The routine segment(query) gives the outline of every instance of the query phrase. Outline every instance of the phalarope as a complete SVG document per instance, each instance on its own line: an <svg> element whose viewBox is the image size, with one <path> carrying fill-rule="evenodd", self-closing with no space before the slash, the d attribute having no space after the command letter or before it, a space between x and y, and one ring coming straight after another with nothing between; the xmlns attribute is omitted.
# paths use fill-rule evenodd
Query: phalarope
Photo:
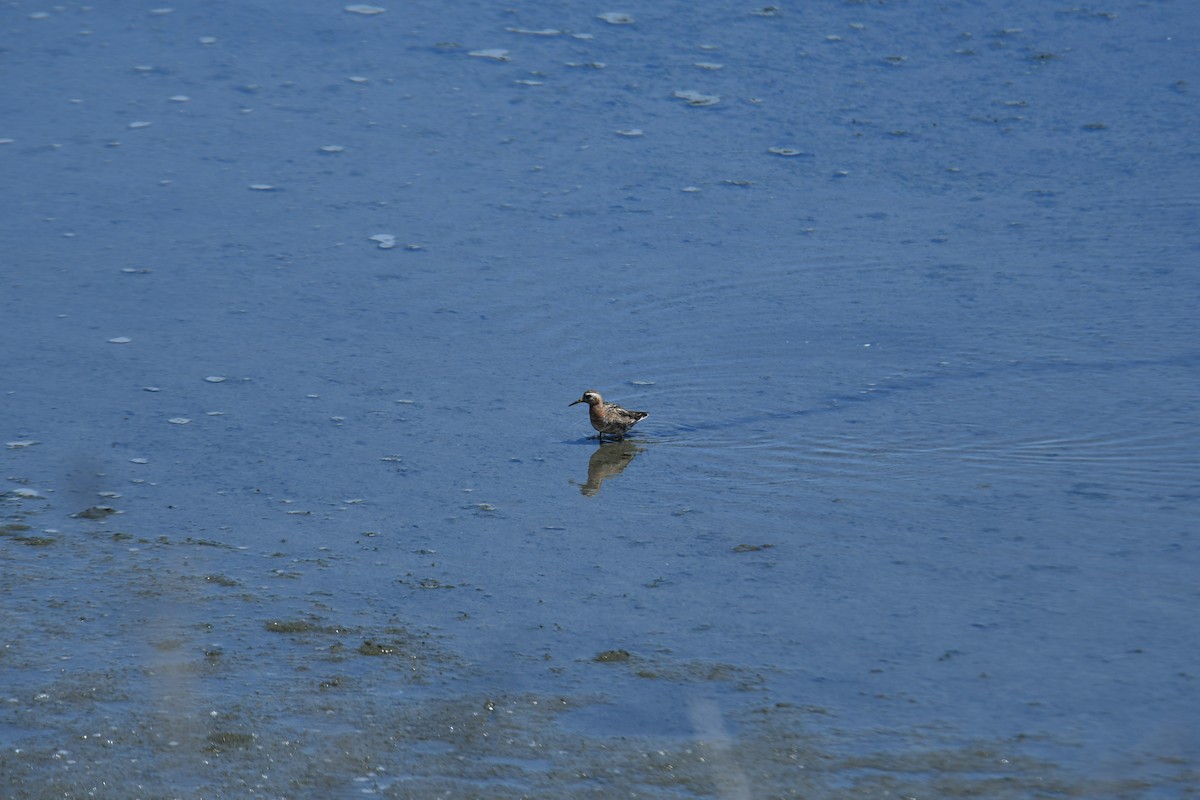
<svg viewBox="0 0 1200 800"><path fill-rule="evenodd" d="M598 392L591 390L586 390L580 399L573 402L569 406L586 402L589 407L589 417L592 425L599 433L599 440L603 443L603 437L606 433L621 439L626 432L644 418L648 416L648 412L628 410L614 403L606 403Z"/></svg>

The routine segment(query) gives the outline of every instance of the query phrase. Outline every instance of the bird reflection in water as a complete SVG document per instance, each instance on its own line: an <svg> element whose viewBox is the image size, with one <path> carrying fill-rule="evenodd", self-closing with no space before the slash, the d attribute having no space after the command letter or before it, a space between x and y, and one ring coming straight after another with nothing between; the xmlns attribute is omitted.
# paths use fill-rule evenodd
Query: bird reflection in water
<svg viewBox="0 0 1200 800"><path fill-rule="evenodd" d="M581 494L594 497L599 491L604 481L621 473L629 464L637 453L641 452L645 449L628 440L604 444L596 449L589 459L587 483L580 485Z"/></svg>

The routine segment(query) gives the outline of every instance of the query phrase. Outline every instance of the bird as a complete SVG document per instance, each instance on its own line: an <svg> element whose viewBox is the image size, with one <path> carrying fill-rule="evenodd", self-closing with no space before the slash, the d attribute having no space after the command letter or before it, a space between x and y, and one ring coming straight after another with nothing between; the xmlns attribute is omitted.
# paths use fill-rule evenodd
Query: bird
<svg viewBox="0 0 1200 800"><path fill-rule="evenodd" d="M569 404L569 407L579 403L587 403L589 407L589 417L593 428L599 432L599 439L601 443L605 434L613 435L620 440L627 431L648 415L648 412L628 410L614 403L606 403L598 391L588 389L578 400Z"/></svg>

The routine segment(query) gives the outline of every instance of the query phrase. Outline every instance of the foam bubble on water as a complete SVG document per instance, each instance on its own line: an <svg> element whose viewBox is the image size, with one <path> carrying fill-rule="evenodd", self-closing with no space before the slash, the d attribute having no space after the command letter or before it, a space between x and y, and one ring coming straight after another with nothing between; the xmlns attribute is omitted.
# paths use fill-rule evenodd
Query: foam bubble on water
<svg viewBox="0 0 1200 800"><path fill-rule="evenodd" d="M178 417L168 419L169 423L177 425L184 425L189 424L193 421L190 418Z"/></svg>
<svg viewBox="0 0 1200 800"><path fill-rule="evenodd" d="M363 15L375 15L387 12L385 8L377 6L362 4L353 4L345 7L345 12Z"/></svg>
<svg viewBox="0 0 1200 800"><path fill-rule="evenodd" d="M494 49L487 49L471 51L467 54L470 56L504 62L510 60L509 54L509 50L496 48Z"/></svg>
<svg viewBox="0 0 1200 800"><path fill-rule="evenodd" d="M633 24L635 20L631 15L621 12L605 12L596 17L610 24L621 25Z"/></svg>
<svg viewBox="0 0 1200 800"><path fill-rule="evenodd" d="M377 234L369 237L369 240L377 242L379 249L393 249L396 245L396 240L394 235L388 234Z"/></svg>
<svg viewBox="0 0 1200 800"><path fill-rule="evenodd" d="M125 336L117 336L119 337L114 337L107 340L109 343L120 344L126 344L132 342L132 338Z"/></svg>
<svg viewBox="0 0 1200 800"><path fill-rule="evenodd" d="M536 30L513 27L509 27L504 30L513 33L537 36L555 36L562 35L562 31L555 29L544 29Z"/></svg>
<svg viewBox="0 0 1200 800"><path fill-rule="evenodd" d="M6 447L10 449L23 449L39 443L34 440L19 440L15 441L6 442Z"/></svg>
<svg viewBox="0 0 1200 800"><path fill-rule="evenodd" d="M690 106L701 107L715 105L720 102L720 97L716 95L708 95L692 90L681 90L673 93L673 97L683 100Z"/></svg>

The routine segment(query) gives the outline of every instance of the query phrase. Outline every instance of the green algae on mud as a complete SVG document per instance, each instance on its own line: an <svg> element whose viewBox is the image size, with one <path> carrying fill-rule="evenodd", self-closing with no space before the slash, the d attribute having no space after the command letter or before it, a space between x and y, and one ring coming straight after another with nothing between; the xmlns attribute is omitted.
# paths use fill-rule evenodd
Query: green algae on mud
<svg viewBox="0 0 1200 800"><path fill-rule="evenodd" d="M484 691L490 668L466 662L439 642L440 635L392 620L373 625L332 623L318 601L306 615L248 619L245 610L276 607L260 591L223 592L235 579L216 580L237 563L204 563L222 571L192 571L185 560L162 563L159 554L199 544L193 540L127 552L119 540L97 536L77 540L109 597L140 598L129 609L118 603L110 623L89 629L89 593L34 607L18 642L59 630L81 646L60 671L45 673L43 648L6 651L4 665L14 679L0 705L0 790L33 800L94 794L103 797L264 793L306 799L362 789L387 798L417 798L446 793L497 798L544 796L583 800L635 793L665 798L752 796L831 798L853 793L967 796L999 800L1055 795L1117 796L1129 786L1115 782L1072 783L1052 765L1029 758L1020 739L957 744L954 732L845 730L831 710L774 702L762 673L732 664L673 658L666 650L638 656L623 648L601 650L577 664L679 691L682 703L666 712L692 721L687 735L603 734L577 721L619 699L599 693ZM29 555L22 570L6 577L10 593L55 568L51 559ZM718 712L713 694L744 699L737 708ZM100 644L104 668L89 668L87 649ZM134 610L138 603L166 617L144 619ZM119 787L106 795L95 787Z"/></svg>
<svg viewBox="0 0 1200 800"><path fill-rule="evenodd" d="M269 632L286 634L305 633L315 630L317 626L310 622L305 620L271 620L264 623L265 630Z"/></svg>
<svg viewBox="0 0 1200 800"><path fill-rule="evenodd" d="M207 793L261 793L311 799L353 789L386 798L418 798L447 794L499 798L542 796L586 800L626 795L684 799L753 796L822 800L848 796L936 796L1010 800L1065 796L1118 797L1143 787L1118 779L1066 780L1052 765L1020 755L1021 741L987 741L954 747L930 732L872 732L879 742L878 751L846 753L846 732L836 731L805 709L780 705L753 706L723 717L729 729L704 727L705 701L691 702L683 711L697 719L697 734L684 737L623 736L599 737L562 727L562 716L598 702L594 697L507 693L469 693L389 703L352 691L292 698L286 715L268 704L240 704L219 722L194 721L190 727L161 726L160 713L148 708L114 716L100 703L89 711L102 714L87 732L61 747L50 745L0 751L0 773L9 786L39 787L18 795L34 799L79 795L96 786L121 787L117 793L167 794L186 785L196 797Z"/></svg>
<svg viewBox="0 0 1200 800"><path fill-rule="evenodd" d="M206 739L208 743L206 750L215 753L220 753L227 750L245 749L253 745L257 737L252 733L229 731L219 731L208 735Z"/></svg>
<svg viewBox="0 0 1200 800"><path fill-rule="evenodd" d="M15 542L32 547L43 547L55 544L58 540L57 537L32 534L24 532L32 530L31 526L20 523L11 523L0 526L0 537L8 538Z"/></svg>

